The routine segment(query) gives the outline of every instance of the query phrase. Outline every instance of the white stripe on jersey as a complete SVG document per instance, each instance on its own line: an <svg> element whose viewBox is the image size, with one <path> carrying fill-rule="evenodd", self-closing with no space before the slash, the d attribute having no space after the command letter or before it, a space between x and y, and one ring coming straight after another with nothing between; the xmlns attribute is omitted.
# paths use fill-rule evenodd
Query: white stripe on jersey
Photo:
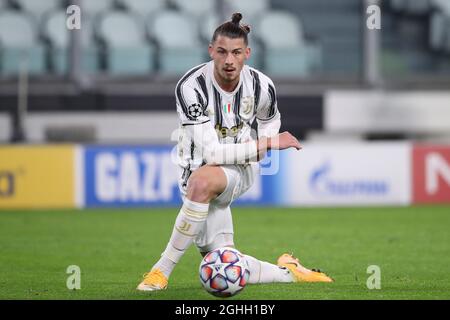
<svg viewBox="0 0 450 320"><path fill-rule="evenodd" d="M251 135L251 126L255 118L266 122L274 118L278 113L276 94L274 85L271 79L258 70L245 65L241 71L239 84L233 92L227 92L221 89L214 77L214 60L193 68L184 75L177 84L175 92L178 112L180 120L180 136L178 146L178 161L180 166L194 170L204 164L204 159L195 147L195 142L184 133L187 127L209 122L216 132L221 143L242 143L255 139Z"/></svg>

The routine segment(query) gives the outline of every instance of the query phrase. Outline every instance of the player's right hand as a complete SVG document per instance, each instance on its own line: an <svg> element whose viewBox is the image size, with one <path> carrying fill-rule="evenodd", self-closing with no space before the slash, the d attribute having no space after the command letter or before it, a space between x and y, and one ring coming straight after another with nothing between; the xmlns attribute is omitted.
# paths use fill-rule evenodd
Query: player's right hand
<svg viewBox="0 0 450 320"><path fill-rule="evenodd" d="M286 131L282 133L281 133L274 137L270 138L270 149L281 150L287 149L292 147L298 150L302 149L302 147L297 139L293 135Z"/></svg>

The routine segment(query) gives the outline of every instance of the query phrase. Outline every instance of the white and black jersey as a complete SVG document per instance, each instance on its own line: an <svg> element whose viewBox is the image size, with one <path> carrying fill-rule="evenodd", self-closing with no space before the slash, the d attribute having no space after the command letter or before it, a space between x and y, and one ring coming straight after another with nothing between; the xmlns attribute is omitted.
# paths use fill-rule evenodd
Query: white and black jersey
<svg viewBox="0 0 450 320"><path fill-rule="evenodd" d="M275 121L279 122L280 116L277 105L276 91L271 79L259 71L245 65L240 74L240 81L236 88L233 92L227 92L221 89L214 76L214 60L193 68L186 73L177 84L175 92L178 113L180 121L180 132L178 144L178 164L188 171L192 171L205 164L201 150L197 147L197 143L190 132L195 127L201 126L208 128L205 134L216 134L220 144L244 143L251 140L251 124L257 119L258 125L265 124ZM208 129L213 128L214 132Z"/></svg>

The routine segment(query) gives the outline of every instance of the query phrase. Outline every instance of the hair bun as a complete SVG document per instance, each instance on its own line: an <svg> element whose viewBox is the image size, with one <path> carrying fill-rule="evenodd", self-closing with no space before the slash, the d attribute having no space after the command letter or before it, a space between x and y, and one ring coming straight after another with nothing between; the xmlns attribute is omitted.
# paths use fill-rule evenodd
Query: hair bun
<svg viewBox="0 0 450 320"><path fill-rule="evenodd" d="M242 19L242 14L240 13L234 13L232 16L232 23L238 25L239 25L239 24Z"/></svg>

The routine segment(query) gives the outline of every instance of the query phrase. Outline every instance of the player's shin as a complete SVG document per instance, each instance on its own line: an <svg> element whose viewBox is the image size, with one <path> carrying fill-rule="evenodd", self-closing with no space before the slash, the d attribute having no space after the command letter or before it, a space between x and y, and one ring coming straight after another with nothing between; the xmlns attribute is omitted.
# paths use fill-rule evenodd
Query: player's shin
<svg viewBox="0 0 450 320"><path fill-rule="evenodd" d="M252 284L263 283L280 283L293 282L294 280L289 270L267 262L259 260L249 255L245 255L249 267L250 275L248 282Z"/></svg>
<svg viewBox="0 0 450 320"><path fill-rule="evenodd" d="M168 244L160 259L152 269L159 268L164 274L168 278L176 264L177 264L185 252L190 246L195 238L203 227L207 217L209 206L209 204L198 203L185 199L184 203L178 215Z"/></svg>

